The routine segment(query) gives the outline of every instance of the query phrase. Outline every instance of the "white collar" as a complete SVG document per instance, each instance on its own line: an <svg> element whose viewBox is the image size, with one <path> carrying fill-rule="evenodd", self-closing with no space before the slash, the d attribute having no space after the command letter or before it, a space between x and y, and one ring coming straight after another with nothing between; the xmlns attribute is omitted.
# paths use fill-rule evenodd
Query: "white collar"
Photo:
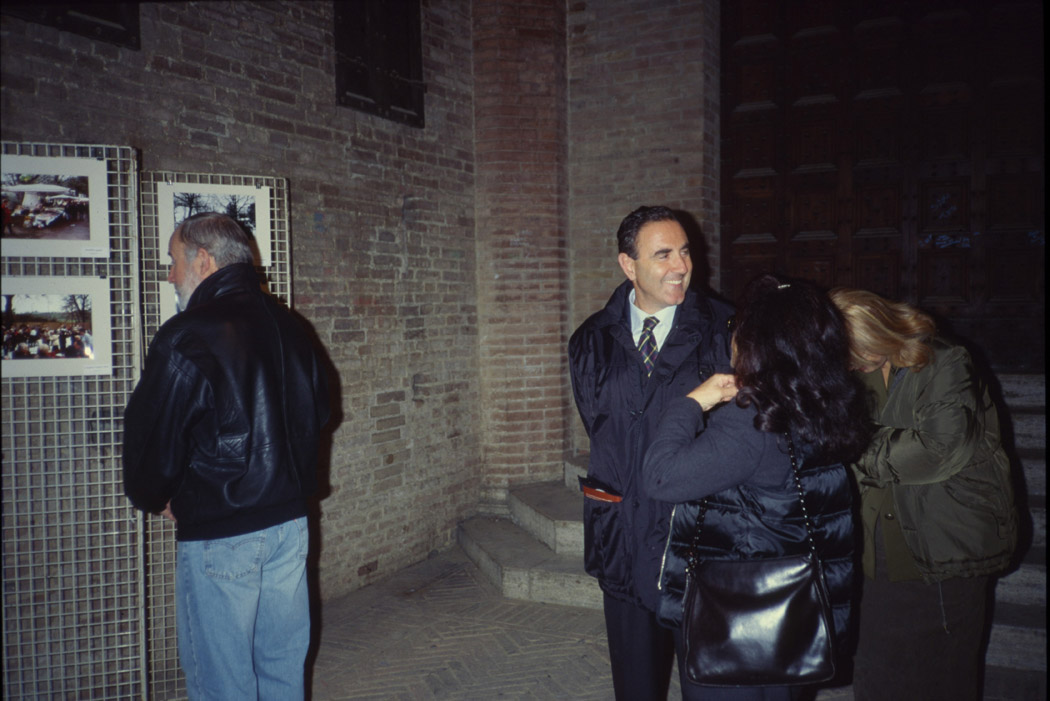
<svg viewBox="0 0 1050 701"><path fill-rule="evenodd" d="M662 348L664 342L672 328L677 305L670 305L653 314L648 314L635 305L635 292L633 288L629 295L629 303L632 335L636 346L640 340L646 318L650 316L656 317L659 322L653 330L654 339L658 350Z"/></svg>

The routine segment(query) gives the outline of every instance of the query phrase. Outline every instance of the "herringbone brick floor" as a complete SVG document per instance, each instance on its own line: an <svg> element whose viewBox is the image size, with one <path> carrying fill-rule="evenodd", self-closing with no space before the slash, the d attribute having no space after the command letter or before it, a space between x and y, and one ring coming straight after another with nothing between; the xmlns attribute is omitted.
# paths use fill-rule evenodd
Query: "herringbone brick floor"
<svg viewBox="0 0 1050 701"><path fill-rule="evenodd" d="M602 611L504 599L457 547L400 572L383 583L370 586L323 606L319 646L312 677L312 701L455 699L612 700L613 695ZM847 689L821 691L818 700L852 700L852 693ZM669 700L681 698L675 672Z"/></svg>

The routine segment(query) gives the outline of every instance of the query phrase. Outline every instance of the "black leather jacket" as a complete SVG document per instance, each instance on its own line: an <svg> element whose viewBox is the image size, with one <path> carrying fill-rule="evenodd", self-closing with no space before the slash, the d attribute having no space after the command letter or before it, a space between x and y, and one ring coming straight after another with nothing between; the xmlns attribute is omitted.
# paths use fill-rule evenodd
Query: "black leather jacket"
<svg viewBox="0 0 1050 701"><path fill-rule="evenodd" d="M169 501L177 521L179 540L206 540L252 532L306 515L306 499L315 491L319 434L329 415L329 400L325 376L307 334L291 313L261 289L253 266L234 263L204 278L190 299L187 310L165 323L151 342L145 370L124 413L124 490L136 508L159 513Z"/></svg>
<svg viewBox="0 0 1050 701"><path fill-rule="evenodd" d="M569 363L576 405L590 440L589 476L623 498L618 504L584 499L585 570L598 579L602 590L618 599L638 603L655 612L660 602L656 584L673 504L647 498L640 487L642 461L663 411L671 400L685 395L714 372L731 372L729 319L732 314L731 306L688 290L685 301L677 308L673 326L660 351L651 377L646 378L644 364L635 346L630 326L629 295L633 285L628 280L619 286L604 309L591 316L574 333L569 344Z"/></svg>

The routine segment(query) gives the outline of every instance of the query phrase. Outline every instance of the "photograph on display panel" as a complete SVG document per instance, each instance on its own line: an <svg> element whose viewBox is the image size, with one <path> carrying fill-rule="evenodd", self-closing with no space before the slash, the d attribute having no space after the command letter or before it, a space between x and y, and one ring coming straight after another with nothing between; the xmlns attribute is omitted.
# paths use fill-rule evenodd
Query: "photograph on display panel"
<svg viewBox="0 0 1050 701"><path fill-rule="evenodd" d="M47 157L5 155L0 158L0 182L3 204L2 252L3 256L34 257L105 257L109 255L106 161L93 158Z"/></svg>
<svg viewBox="0 0 1050 701"><path fill-rule="evenodd" d="M271 265L270 208L270 188L263 186L239 185L221 185L198 183L157 183L156 190L159 234L162 250L166 250L168 239L176 227L189 216L203 212L218 212L226 214L238 222L256 243L257 264L265 268Z"/></svg>
<svg viewBox="0 0 1050 701"><path fill-rule="evenodd" d="M2 323L3 329L2 372L5 377L105 375L112 373L111 341L109 313L109 284L105 278L79 277L17 277L5 276L2 281Z"/></svg>
<svg viewBox="0 0 1050 701"><path fill-rule="evenodd" d="M224 185L204 183L165 182L156 184L158 235L162 265L170 265L167 253L170 236L180 223L190 216L203 212L221 212L238 221L253 240L257 265L267 269L272 265L270 208L271 188L267 186L239 185ZM159 289L160 326L178 312L176 296L171 284L162 284Z"/></svg>

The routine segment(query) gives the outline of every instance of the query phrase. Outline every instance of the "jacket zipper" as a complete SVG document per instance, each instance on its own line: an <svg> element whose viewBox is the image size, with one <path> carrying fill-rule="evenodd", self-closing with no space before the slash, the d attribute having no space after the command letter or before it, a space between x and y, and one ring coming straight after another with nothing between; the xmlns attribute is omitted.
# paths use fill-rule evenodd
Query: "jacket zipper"
<svg viewBox="0 0 1050 701"><path fill-rule="evenodd" d="M670 547L673 528L674 519L678 504L674 504L669 521L669 530L661 561L657 585L658 591L663 591L663 575L667 559L667 555Z"/></svg>

